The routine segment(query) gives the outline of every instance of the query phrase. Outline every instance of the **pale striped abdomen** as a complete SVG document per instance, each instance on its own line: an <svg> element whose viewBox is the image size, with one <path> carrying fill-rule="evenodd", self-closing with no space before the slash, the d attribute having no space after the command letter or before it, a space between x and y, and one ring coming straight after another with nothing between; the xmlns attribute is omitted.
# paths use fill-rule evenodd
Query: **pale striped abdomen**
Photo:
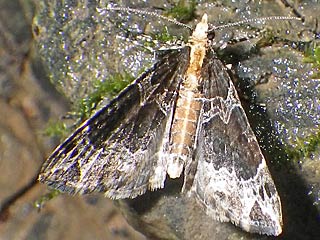
<svg viewBox="0 0 320 240"><path fill-rule="evenodd" d="M179 177L182 171L184 164L188 158L190 158L194 149L195 137L196 135L198 118L200 113L201 105L199 98L199 94L189 89L182 89L179 93L179 98L178 98L171 130L170 149L170 157L168 160L168 168L167 172L171 178L175 178Z"/></svg>

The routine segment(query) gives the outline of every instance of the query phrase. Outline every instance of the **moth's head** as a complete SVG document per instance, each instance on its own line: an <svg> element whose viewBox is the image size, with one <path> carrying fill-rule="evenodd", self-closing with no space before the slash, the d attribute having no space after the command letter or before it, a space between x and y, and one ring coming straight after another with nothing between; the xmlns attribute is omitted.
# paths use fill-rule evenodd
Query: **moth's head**
<svg viewBox="0 0 320 240"><path fill-rule="evenodd" d="M208 25L208 18L207 14L204 14L202 17L201 21L197 24L195 30L193 31L192 38L200 40L207 39Z"/></svg>

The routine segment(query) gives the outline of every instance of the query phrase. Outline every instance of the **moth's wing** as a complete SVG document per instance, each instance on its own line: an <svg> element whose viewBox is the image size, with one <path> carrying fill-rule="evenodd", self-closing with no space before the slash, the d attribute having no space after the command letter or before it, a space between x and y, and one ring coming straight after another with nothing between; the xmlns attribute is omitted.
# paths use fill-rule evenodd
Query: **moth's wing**
<svg viewBox="0 0 320 240"><path fill-rule="evenodd" d="M221 221L230 221L247 231L271 235L280 235L282 223L281 203L273 181L255 136L249 124L236 92L235 88L223 64L217 59L213 59L204 64L202 75L202 90L204 97L203 108L201 112L199 129L195 159L198 163L192 190L205 208L208 214Z"/></svg>
<svg viewBox="0 0 320 240"><path fill-rule="evenodd" d="M180 83L188 63L189 53L189 48L181 48L167 53L150 69L144 73L107 105L86 121L67 139L56 149L43 165L40 175L39 180L54 188L73 194L78 193L83 194L93 192L104 192L109 198L132 198L144 193L148 188L153 189L163 187L166 175L166 161L161 156L166 156L166 144L172 119L172 114Z"/></svg>

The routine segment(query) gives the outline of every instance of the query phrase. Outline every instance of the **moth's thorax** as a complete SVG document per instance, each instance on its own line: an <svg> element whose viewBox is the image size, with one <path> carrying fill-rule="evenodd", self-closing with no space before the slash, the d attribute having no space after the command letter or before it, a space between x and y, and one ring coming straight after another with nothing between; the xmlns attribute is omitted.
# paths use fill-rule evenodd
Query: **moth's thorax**
<svg viewBox="0 0 320 240"><path fill-rule="evenodd" d="M199 91L199 84L201 80L201 70L207 47L207 32L208 28L207 19L207 15L205 14L190 38L188 46L190 47L190 61L179 90L179 94L174 115L171 131L171 145L170 152L172 155L173 159L168 165L168 173L170 177L175 178L180 176L183 168L183 163L186 159L191 157L194 147L197 129L199 114L200 116L201 103L200 99L201 95Z"/></svg>
<svg viewBox="0 0 320 240"><path fill-rule="evenodd" d="M206 52L208 40L207 33L208 29L207 16L205 13L202 18L201 22L198 23L192 35L189 40L188 46L190 47L190 59L189 66L186 72L186 77L184 82L184 86L188 87L189 85L191 90L198 87L198 83L201 77L201 69Z"/></svg>

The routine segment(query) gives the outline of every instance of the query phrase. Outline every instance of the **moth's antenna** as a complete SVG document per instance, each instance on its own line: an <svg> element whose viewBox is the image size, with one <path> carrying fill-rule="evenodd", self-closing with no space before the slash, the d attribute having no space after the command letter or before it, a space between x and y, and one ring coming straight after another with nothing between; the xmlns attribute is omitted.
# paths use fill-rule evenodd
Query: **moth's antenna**
<svg viewBox="0 0 320 240"><path fill-rule="evenodd" d="M281 16L268 16L270 17L265 17L249 19L244 20L232 23L224 24L226 25L215 26L208 30L208 32L211 32L217 30L241 25L249 23L256 23L260 21L267 21L284 20L302 20L302 19L297 17Z"/></svg>
<svg viewBox="0 0 320 240"><path fill-rule="evenodd" d="M212 32L216 30L220 30L226 28L228 28L245 24L250 23L256 23L260 21L266 21L287 20L302 20L302 19L298 17L280 16L271 16L267 17L264 17L248 19L232 23L230 23L218 26L215 26L208 30L208 33ZM174 19L169 18L153 12L142 10L124 7L113 7L109 5L108 7L107 5L107 10L118 11L143 15L148 15L150 16L159 18L177 25L188 29L192 31L194 30L189 26L178 21Z"/></svg>
<svg viewBox="0 0 320 240"><path fill-rule="evenodd" d="M188 29L192 31L193 29L189 26L178 21L174 19L169 18L161 15L154 12L147 11L136 9L129 8L123 7L115 7L107 6L107 10L119 11L123 12L139 14L143 15L147 15L159 18L177 25Z"/></svg>

